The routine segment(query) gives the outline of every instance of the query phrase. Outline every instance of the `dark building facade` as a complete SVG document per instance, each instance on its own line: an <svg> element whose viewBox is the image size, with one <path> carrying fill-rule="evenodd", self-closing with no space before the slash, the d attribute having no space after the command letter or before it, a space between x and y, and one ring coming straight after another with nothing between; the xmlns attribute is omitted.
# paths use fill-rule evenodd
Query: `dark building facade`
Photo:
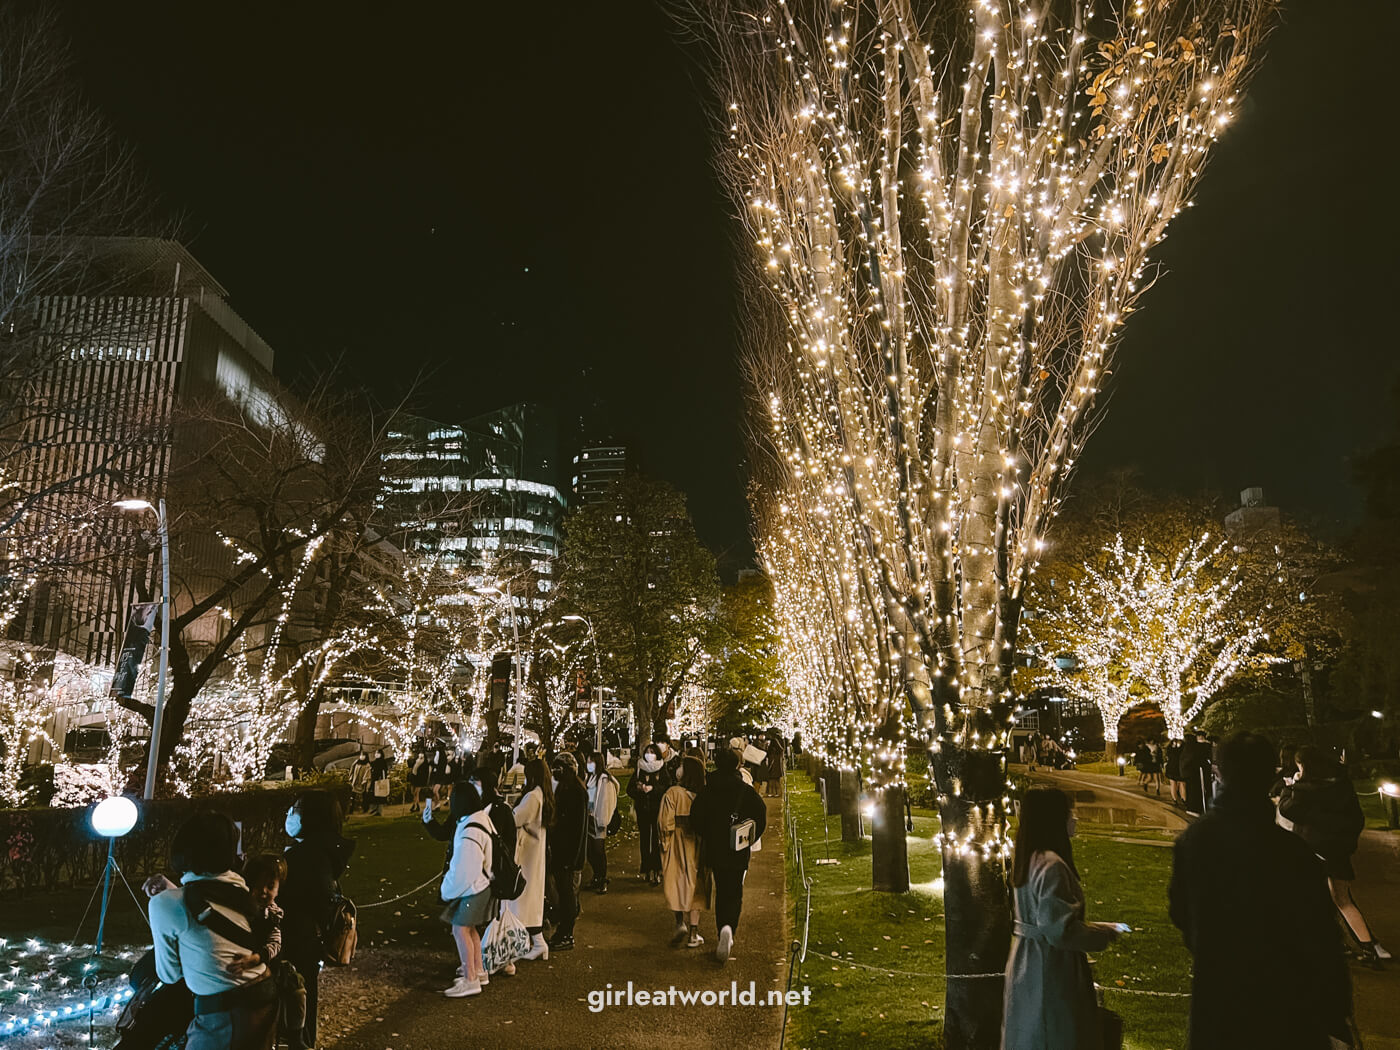
<svg viewBox="0 0 1400 1050"><path fill-rule="evenodd" d="M254 420L280 410L272 394L273 351L229 305L227 291L176 241L141 238L115 238L92 242L84 258L102 292L51 296L39 301L37 327L51 343L51 362L39 384L41 404L24 438L31 451L24 466L25 483L39 488L81 477L84 497L97 507L123 497L158 501L165 493L172 465L181 455L169 428L177 407L187 398L223 395L243 405ZM153 530L151 521L114 519L70 538L59 575L42 580L30 597L16 632L20 637L97 665L112 665L120 648L127 611L137 595L137 577L147 575L150 593L159 594L155 552L141 550L140 532ZM135 560L104 557L116 537L116 544L141 553Z"/></svg>

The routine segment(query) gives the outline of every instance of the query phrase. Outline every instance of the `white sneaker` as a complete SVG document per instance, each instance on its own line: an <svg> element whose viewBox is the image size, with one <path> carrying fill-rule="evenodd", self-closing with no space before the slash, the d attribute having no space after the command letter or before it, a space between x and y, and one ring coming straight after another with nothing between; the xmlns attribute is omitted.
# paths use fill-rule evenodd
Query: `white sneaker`
<svg viewBox="0 0 1400 1050"><path fill-rule="evenodd" d="M715 954L716 959L722 963L727 961L731 952L733 941L733 932L731 927L725 926L719 932L718 942Z"/></svg>
<svg viewBox="0 0 1400 1050"><path fill-rule="evenodd" d="M482 989L481 983L459 977L450 988L443 991L443 996L457 998L481 994Z"/></svg>
<svg viewBox="0 0 1400 1050"><path fill-rule="evenodd" d="M490 981L489 972L483 972L483 973L478 982L481 986L489 985Z"/></svg>
<svg viewBox="0 0 1400 1050"><path fill-rule="evenodd" d="M693 948L704 944L704 938L697 931L693 931L691 934L687 943L687 947Z"/></svg>

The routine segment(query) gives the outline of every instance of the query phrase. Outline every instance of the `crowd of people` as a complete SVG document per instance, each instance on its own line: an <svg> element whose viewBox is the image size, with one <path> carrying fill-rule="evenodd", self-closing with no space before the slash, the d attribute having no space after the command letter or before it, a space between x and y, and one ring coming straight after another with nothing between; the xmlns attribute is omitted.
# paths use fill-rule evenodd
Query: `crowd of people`
<svg viewBox="0 0 1400 1050"><path fill-rule="evenodd" d="M179 828L170 851L175 880L157 874L146 881L155 950L138 972L150 971L123 1038L125 1047L157 1046L162 1035L184 1034L189 1050L270 1050L279 1036L293 1050L316 1047L319 980L322 965L346 950L332 916L346 906L338 884L356 845L342 834L341 804L329 791L309 790L299 795L285 816L286 849L280 854L239 857L239 829L224 813L202 813ZM507 755L456 755L445 748L417 750L407 759L412 808L420 813L425 832L446 845L439 891L459 966L446 997L478 996L496 975L515 975L517 965L573 948L581 891L609 892L607 838L620 830L619 784L604 755L579 742L549 757L541 750L528 752L510 769ZM640 880L661 890L659 904L674 918L673 948L704 946L700 913L714 911L716 960L728 961L739 925L750 853L760 848L768 813L755 781L780 793L786 757L780 733L771 731L748 740L737 737L712 752L696 740L682 751L663 738L644 747L628 787L641 844ZM383 751L369 751L351 765L351 805L374 814L388 796L374 785L387 779L391 762ZM519 944L508 953L492 952L491 924L520 929Z"/></svg>

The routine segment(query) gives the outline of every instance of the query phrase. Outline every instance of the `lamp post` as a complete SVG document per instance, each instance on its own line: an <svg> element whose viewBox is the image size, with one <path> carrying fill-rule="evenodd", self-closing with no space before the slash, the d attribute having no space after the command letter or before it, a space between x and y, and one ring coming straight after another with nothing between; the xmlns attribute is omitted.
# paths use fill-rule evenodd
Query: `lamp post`
<svg viewBox="0 0 1400 1050"><path fill-rule="evenodd" d="M578 622L583 622L588 628L594 651L595 661L595 671L597 678L595 689L597 697L597 717L595 750L602 756L603 738L603 692L601 678L601 661L594 627L592 621L588 617L576 614L569 614L561 617L563 621Z"/></svg>
<svg viewBox="0 0 1400 1050"><path fill-rule="evenodd" d="M114 856L114 840L128 833L135 825L138 813L136 805L129 797L115 796L106 799L96 805L89 818L93 830L108 840L107 862L104 869L102 901L94 954L101 953L107 911L109 902L111 873L116 867Z"/></svg>
<svg viewBox="0 0 1400 1050"><path fill-rule="evenodd" d="M113 504L119 509L129 511L150 511L156 514L162 562L161 621L161 643L158 667L157 692L154 710L143 798L147 800L153 797L158 769L162 722L165 704L168 667L170 618L171 612L169 536L165 502L162 497L155 505L143 499L122 499Z"/></svg>

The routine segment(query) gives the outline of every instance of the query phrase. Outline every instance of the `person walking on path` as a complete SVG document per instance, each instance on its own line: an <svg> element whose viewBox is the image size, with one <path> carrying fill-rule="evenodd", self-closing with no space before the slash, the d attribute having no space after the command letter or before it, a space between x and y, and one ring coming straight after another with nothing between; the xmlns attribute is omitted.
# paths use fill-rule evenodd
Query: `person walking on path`
<svg viewBox="0 0 1400 1050"><path fill-rule="evenodd" d="M1375 940L1352 894L1352 885L1356 877L1352 862L1365 826L1364 815L1347 771L1329 752L1319 747L1307 746L1295 753L1299 774L1286 780L1279 801L1278 813L1292 824L1292 829L1322 860L1333 902L1355 941L1364 961L1378 969L1390 956Z"/></svg>
<svg viewBox="0 0 1400 1050"><path fill-rule="evenodd" d="M184 1046L189 1050L272 1050L276 1036L278 1004L276 987L264 962L242 966L259 939L255 931L257 907L242 877L234 871L239 831L229 817L220 813L203 813L190 818L177 831L171 843L171 864L180 875L180 887L170 886L150 898L149 913L157 975L166 986L183 980L194 997L194 1016L188 1024Z"/></svg>
<svg viewBox="0 0 1400 1050"><path fill-rule="evenodd" d="M1103 1045L1095 991L1087 953L1104 949L1125 930L1119 924L1085 921L1085 897L1075 865L1071 843L1076 823L1071 796L1056 788L1034 788L1023 797L1013 857L1014 936L1006 971L1002 1050L1096 1050Z"/></svg>
<svg viewBox="0 0 1400 1050"><path fill-rule="evenodd" d="M606 842L609 827L617 807L619 783L605 768L603 756L589 751L585 756L585 780L589 811L587 857L593 876L589 888L598 894L608 893Z"/></svg>
<svg viewBox="0 0 1400 1050"><path fill-rule="evenodd" d="M429 793L429 779L431 771L431 764L425 750L420 747L415 752L409 767L409 781L413 794L413 803L410 809L410 815L414 814L422 807Z"/></svg>
<svg viewBox="0 0 1400 1050"><path fill-rule="evenodd" d="M450 789L456 778L455 764L452 757L446 753L439 747L434 751L429 768L429 783L434 803L441 802L443 792Z"/></svg>
<svg viewBox="0 0 1400 1050"><path fill-rule="evenodd" d="M781 734L773 727L768 733L766 787L766 797L780 797L782 793L783 778L786 770L786 759Z"/></svg>
<svg viewBox="0 0 1400 1050"><path fill-rule="evenodd" d="M525 888L519 897L505 904L532 936L531 949L521 958L525 960L548 959L549 950L543 935L543 920L547 859L547 829L553 823L555 812L554 794L548 768L541 758L530 758L524 765L524 793L513 813L516 832L515 860L525 878Z"/></svg>
<svg viewBox="0 0 1400 1050"><path fill-rule="evenodd" d="M686 757L681 765L679 782L667 790L661 801L658 819L661 840L663 884L666 899L677 923L670 945L696 947L705 943L698 929L700 911L707 907L710 887L709 875L701 866L700 841L690 823L693 801L705 784L704 766L698 758Z"/></svg>
<svg viewBox="0 0 1400 1050"><path fill-rule="evenodd" d="M703 844L705 863L713 874L717 936L716 959L722 963L729 958L742 909L743 887L750 860L750 844L761 837L766 827L766 807L761 796L740 777L740 757L733 749L718 751L715 759L716 769L693 800L690 816L691 824ZM735 831L748 820L754 825L747 842L736 849Z"/></svg>
<svg viewBox="0 0 1400 1050"><path fill-rule="evenodd" d="M633 800L633 810L638 825L641 853L639 877L654 885L660 883L662 868L658 826L658 817L663 798L668 789L665 765L655 744L648 744L639 758L636 773L628 784L627 793Z"/></svg>
<svg viewBox="0 0 1400 1050"><path fill-rule="evenodd" d="M349 775L349 783L351 791L350 804L350 811L353 812L357 800L360 804L362 812L370 813L370 793L372 781L372 770L368 755L361 749L351 767Z"/></svg>
<svg viewBox="0 0 1400 1050"><path fill-rule="evenodd" d="M1185 805L1185 786L1182 774L1182 742L1175 740L1169 740L1164 750L1164 771L1169 783L1171 800L1174 805Z"/></svg>
<svg viewBox="0 0 1400 1050"><path fill-rule="evenodd" d="M479 994L489 979L483 963L479 927L487 925L493 914L490 884L494 828L475 788L470 782L463 782L454 787L454 797L462 795L462 807L468 814L459 820L455 830L452 858L441 885L440 895L446 906L442 916L451 927L460 962L456 981L442 993L447 997L460 998Z"/></svg>
<svg viewBox="0 0 1400 1050"><path fill-rule="evenodd" d="M283 911L283 953L305 982L307 1001L303 1039L306 1046L316 1047L319 971L325 953L324 934L335 900L340 896L338 880L343 873L356 844L341 835L342 816L339 802L326 791L307 791L294 801L285 819L285 832L294 842L283 852L288 871L278 899Z"/></svg>
<svg viewBox="0 0 1400 1050"><path fill-rule="evenodd" d="M588 800L586 788L579 778L576 760L572 753L565 752L556 756L553 768L555 801L555 820L548 837L548 868L556 889L557 911L554 934L548 943L549 950L555 952L571 950L574 946L574 929L579 910L578 889L588 835Z"/></svg>
<svg viewBox="0 0 1400 1050"><path fill-rule="evenodd" d="M373 805L372 813L376 816L383 816L383 806L388 802L390 790L390 781L389 776L392 763L381 748L375 751L370 764L371 772L371 790Z"/></svg>
<svg viewBox="0 0 1400 1050"><path fill-rule="evenodd" d="M1222 786L1214 807L1176 840L1168 911L1194 958L1188 1044L1194 1050L1237 1050L1241 1047L1287 1047L1291 1050L1325 1050L1332 1036L1345 1038L1351 1011L1349 974L1321 862L1300 838L1278 826L1268 792L1275 774L1274 749L1268 739L1243 732L1227 740L1220 749L1219 768Z"/></svg>

